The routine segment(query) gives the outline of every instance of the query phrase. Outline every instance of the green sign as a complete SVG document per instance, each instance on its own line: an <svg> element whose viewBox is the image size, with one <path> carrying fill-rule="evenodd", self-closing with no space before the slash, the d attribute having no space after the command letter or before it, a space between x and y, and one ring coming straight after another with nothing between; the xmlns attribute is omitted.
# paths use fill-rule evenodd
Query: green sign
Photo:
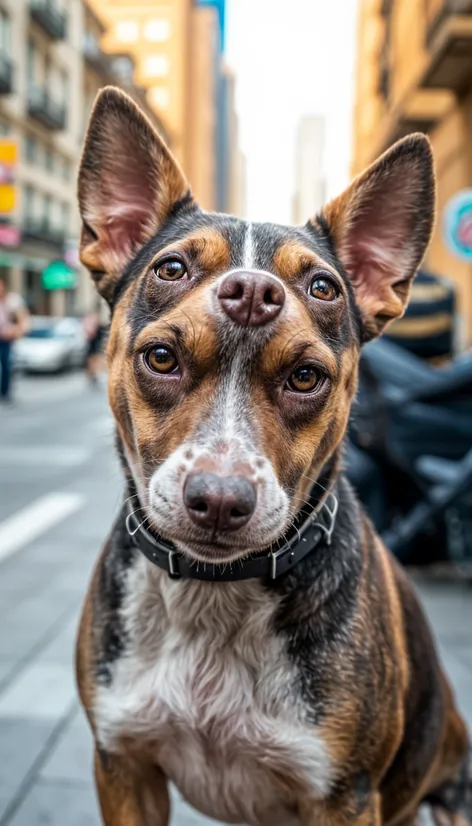
<svg viewBox="0 0 472 826"><path fill-rule="evenodd" d="M63 261L54 261L43 270L41 277L41 283L43 288L47 290L70 289L76 287L76 273Z"/></svg>

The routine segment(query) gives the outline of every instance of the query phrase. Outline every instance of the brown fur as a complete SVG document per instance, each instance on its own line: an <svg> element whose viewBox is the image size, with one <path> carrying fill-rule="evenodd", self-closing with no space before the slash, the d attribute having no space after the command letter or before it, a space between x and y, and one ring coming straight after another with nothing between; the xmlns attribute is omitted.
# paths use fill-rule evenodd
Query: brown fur
<svg viewBox="0 0 472 826"><path fill-rule="evenodd" d="M201 226L149 255L129 282L122 280L125 268L188 193L184 177L151 126L125 97L108 89L97 102L85 144L78 197L84 222L81 251L82 261L96 273L99 290L111 303L120 284L120 299L115 305L108 347L110 401L122 443L144 489L157 465L163 463L208 417L221 389L221 373L233 328L222 341L210 286L233 265L231 243L219 227ZM327 233L337 257L315 253L298 237L275 246L266 267L286 285L286 314L245 367L250 375L245 401L264 455L270 462L281 486L291 495L291 517L298 510L328 459L335 466L356 388L360 341L378 334L389 321L404 311L411 282L431 233L434 196L430 151L426 142L416 136L394 147L328 206L312 224ZM313 806L290 779L299 799L300 826L381 826L413 826L420 800L456 776L467 749L467 735L446 680L439 668L427 626L407 577L386 552L361 510L354 515L362 529L362 566L348 642L327 649L322 667L329 676L329 688L320 729L334 768L333 788L329 797ZM170 807L165 778L138 743L129 744L127 760L96 752L95 772L104 826L167 826ZM99 632L104 621L99 609L100 576L109 554L106 547L98 566L84 607L77 649L77 672L81 698L92 725ZM145 365L144 353L155 341L185 353L180 378L156 389L156 380ZM284 393L289 372L306 358L317 364L323 380L320 391L307 403ZM307 284L300 276L321 269L332 273L340 290L336 301L306 301ZM155 275L156 264L166 254L178 254L188 267L187 278L169 286ZM430 725L425 743L415 747L415 728L431 679L440 685L428 714ZM131 199L120 196L119 153L131 159L133 179L125 179ZM229 449L224 440L214 442L214 454L200 457L197 470L211 469ZM143 295L151 311L137 323L134 310ZM299 607L293 625L300 625L313 606L309 599ZM232 472L250 476L250 465L243 460L234 463ZM334 347L331 333L344 325L343 346ZM363 333L357 333L351 293L355 294ZM395 257L395 246L406 236L409 240ZM107 203L121 207L108 216ZM425 214L415 209L419 197ZM242 352L252 344L247 335ZM450 816L445 826L458 826Z"/></svg>

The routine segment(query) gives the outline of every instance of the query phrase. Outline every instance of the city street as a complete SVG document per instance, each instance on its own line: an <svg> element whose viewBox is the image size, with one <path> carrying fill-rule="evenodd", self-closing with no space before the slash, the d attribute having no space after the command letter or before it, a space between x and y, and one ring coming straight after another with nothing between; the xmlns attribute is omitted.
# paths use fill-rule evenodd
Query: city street
<svg viewBox="0 0 472 826"><path fill-rule="evenodd" d="M81 372L64 376L18 378L14 406L0 408L0 705L0 826L98 826L99 820L91 776L91 740L77 702L73 673L73 650L78 614L95 558L120 501L121 475L112 450L113 424L103 387L90 388ZM452 583L427 582L419 585L424 602L439 638L444 659L468 722L472 727L472 590ZM200 826L210 823L192 812L176 798L172 823L176 826Z"/></svg>

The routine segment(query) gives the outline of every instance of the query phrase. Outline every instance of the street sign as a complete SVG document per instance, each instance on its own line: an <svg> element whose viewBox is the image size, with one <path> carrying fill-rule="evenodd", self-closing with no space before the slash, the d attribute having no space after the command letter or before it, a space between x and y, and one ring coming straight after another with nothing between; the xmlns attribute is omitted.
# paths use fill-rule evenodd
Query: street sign
<svg viewBox="0 0 472 826"><path fill-rule="evenodd" d="M472 262L472 188L462 190L452 197L446 205L444 212L443 225L444 239L447 247L451 253L463 261Z"/></svg>
<svg viewBox="0 0 472 826"><path fill-rule="evenodd" d="M20 230L16 227L8 224L0 225L0 247L14 247L19 245L21 238Z"/></svg>
<svg viewBox="0 0 472 826"><path fill-rule="evenodd" d="M15 187L11 184L0 184L0 214L8 215L13 211L15 207L16 197L16 192Z"/></svg>
<svg viewBox="0 0 472 826"><path fill-rule="evenodd" d="M0 142L0 214L7 215L14 211L16 198L15 197L16 192L14 182L17 160L17 145L14 141L2 139Z"/></svg>
<svg viewBox="0 0 472 826"><path fill-rule="evenodd" d="M41 277L41 281L42 287L46 290L69 289L76 287L76 273L63 261L54 261L43 270Z"/></svg>

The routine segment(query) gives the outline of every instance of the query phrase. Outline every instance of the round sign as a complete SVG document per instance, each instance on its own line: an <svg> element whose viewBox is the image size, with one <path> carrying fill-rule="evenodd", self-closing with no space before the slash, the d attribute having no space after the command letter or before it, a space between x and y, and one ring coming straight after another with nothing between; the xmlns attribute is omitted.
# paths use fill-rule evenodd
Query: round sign
<svg viewBox="0 0 472 826"><path fill-rule="evenodd" d="M43 271L41 277L41 282L42 286L45 290L70 289L76 287L76 273L62 261L53 261Z"/></svg>
<svg viewBox="0 0 472 826"><path fill-rule="evenodd" d="M468 262L472 261L472 188L462 190L451 198L447 204L444 211L444 238L449 251L457 257Z"/></svg>

